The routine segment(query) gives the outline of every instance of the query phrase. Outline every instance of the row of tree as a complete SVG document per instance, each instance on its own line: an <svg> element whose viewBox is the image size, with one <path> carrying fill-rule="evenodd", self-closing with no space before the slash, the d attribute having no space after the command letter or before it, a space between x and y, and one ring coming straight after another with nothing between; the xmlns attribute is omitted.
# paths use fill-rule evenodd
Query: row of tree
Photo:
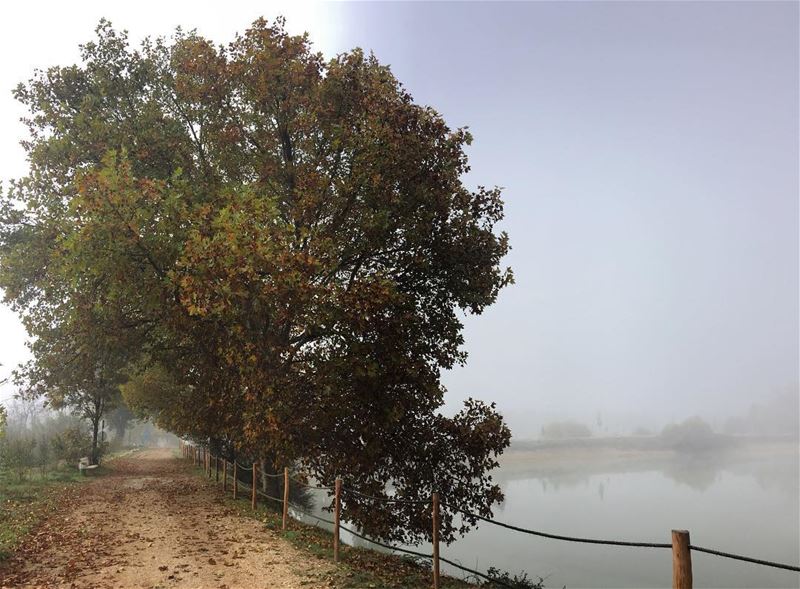
<svg viewBox="0 0 800 589"><path fill-rule="evenodd" d="M29 175L11 184L0 201L0 286L30 333L33 359L17 376L29 395L45 395L54 406L75 406L92 424L95 441L99 422L121 393L129 406L170 431L261 462L265 473L291 464L327 484L340 475L347 486L373 496L428 500L434 490L443 495L442 539L450 540L476 522L454 519L451 504L488 517L503 495L490 475L511 434L493 405L470 399L454 417L443 416L440 371L465 361L461 316L481 313L513 278L500 264L509 247L507 236L495 229L504 212L499 189L467 189L461 182L469 168L464 150L472 138L466 129L451 129L434 109L418 105L387 68L358 49L327 61L312 51L307 37L287 35L282 23L259 20L227 46L218 46L195 34L178 31L172 40L153 39L131 49L126 34L101 21L96 39L82 46L82 64L40 71L15 94L27 108ZM380 504L353 494L344 501L347 517L378 538L412 541L428 536L430 510L410 503Z"/></svg>

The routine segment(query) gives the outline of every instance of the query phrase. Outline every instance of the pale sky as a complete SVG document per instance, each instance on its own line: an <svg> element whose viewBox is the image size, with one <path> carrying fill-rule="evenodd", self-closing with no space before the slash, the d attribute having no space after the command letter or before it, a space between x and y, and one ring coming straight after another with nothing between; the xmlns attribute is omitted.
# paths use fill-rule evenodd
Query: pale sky
<svg viewBox="0 0 800 589"><path fill-rule="evenodd" d="M466 183L504 186L512 253L508 259L518 279L483 316L467 319L468 366L445 375L449 410L467 396L497 401L519 437L534 436L543 422L567 416L593 422L599 411L612 429L640 424L653 426L699 413L717 419L743 411L749 404L798 384L798 70L798 3L741 2L397 3L191 3L169 2L44 4L30 1L19 8L2 8L0 49L7 58L0 73L0 179L25 174L24 156L16 141L24 135L10 89L38 67L75 62L78 43L88 39L101 15L136 38L167 33L177 25L195 29L217 42L226 42L258 16L286 15L290 31L308 30L316 47L328 56L360 45L387 63L419 102L437 108L453 126L470 125L475 141L469 152L473 170ZM0 311L2 372L24 357L24 334L10 311Z"/></svg>

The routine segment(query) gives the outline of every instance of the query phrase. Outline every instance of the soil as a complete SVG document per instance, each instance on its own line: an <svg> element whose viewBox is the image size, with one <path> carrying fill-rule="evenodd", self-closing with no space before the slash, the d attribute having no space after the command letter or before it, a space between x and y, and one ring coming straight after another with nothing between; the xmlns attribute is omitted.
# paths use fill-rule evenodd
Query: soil
<svg viewBox="0 0 800 589"><path fill-rule="evenodd" d="M20 549L0 571L0 587L153 588L172 588L205 587L222 589L243 588L316 588L332 586L333 565L306 556L284 539L254 519L239 516L226 504L220 491L191 473L170 448L141 451L109 463L109 474L75 487L62 498L59 511L37 527Z"/></svg>

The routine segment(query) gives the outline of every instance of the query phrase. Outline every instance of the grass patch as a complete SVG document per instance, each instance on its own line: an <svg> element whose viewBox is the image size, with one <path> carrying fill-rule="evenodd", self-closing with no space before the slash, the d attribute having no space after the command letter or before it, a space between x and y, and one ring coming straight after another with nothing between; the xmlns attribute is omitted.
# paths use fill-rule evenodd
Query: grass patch
<svg viewBox="0 0 800 589"><path fill-rule="evenodd" d="M15 473L0 470L0 562L6 559L16 548L24 536L46 515L54 510L58 492L72 484L88 479L90 477L82 477L76 469L64 467L48 471L43 475L39 472L32 472L21 481Z"/></svg>
<svg viewBox="0 0 800 589"><path fill-rule="evenodd" d="M73 485L89 481L104 475L108 470L102 465L89 471L87 475L81 475L78 469L71 465L56 466L43 474L37 469L31 469L21 481L15 472L0 470L0 563L7 559L16 549L25 536L46 516L56 510L59 497ZM127 450L106 456L104 463L128 454L132 451Z"/></svg>

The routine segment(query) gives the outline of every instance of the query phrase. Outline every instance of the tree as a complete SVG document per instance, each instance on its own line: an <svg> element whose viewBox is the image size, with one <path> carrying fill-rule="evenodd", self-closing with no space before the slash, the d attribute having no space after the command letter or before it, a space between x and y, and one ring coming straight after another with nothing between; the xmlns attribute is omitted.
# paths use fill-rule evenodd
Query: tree
<svg viewBox="0 0 800 589"><path fill-rule="evenodd" d="M694 416L689 418L678 424L670 424L664 427L661 434L661 438L665 442L667 446L677 450L686 451L700 451L715 448L721 445L722 441L714 432L712 428L708 423L698 416Z"/></svg>
<svg viewBox="0 0 800 589"><path fill-rule="evenodd" d="M120 444L124 441L124 437L127 430L134 426L130 423L136 418L134 414L128 406L123 401L108 415L108 419L110 426L115 431L115 443Z"/></svg>
<svg viewBox="0 0 800 589"><path fill-rule="evenodd" d="M82 65L43 70L15 94L30 109L28 151L32 171L4 196L0 232L0 285L36 338L56 326L71 333L84 331L114 353L136 350L128 393L177 433L216 440L259 457L276 468L294 463L327 484L340 474L346 487L384 498L390 490L407 499L427 500L435 489L444 496L443 539L450 540L476 521L454 524L454 505L488 516L503 494L488 474L511 436L495 406L472 400L452 419L438 413L444 398L439 372L465 361L460 313L481 313L513 278L499 263L509 248L507 236L494 230L504 213L499 189L467 189L460 178L470 169L463 148L472 141L467 129L451 129L434 109L417 105L387 68L358 49L327 61L311 50L307 36L288 36L280 20L270 25L260 19L225 48L192 34L177 33L173 42L147 40L138 52L129 47L126 35L101 22L96 40L82 46ZM415 540L429 535L429 512L401 502L377 510L374 501L348 493L343 500L349 517L369 532L387 539ZM167 382L168 395L150 383ZM81 319L81 310L91 310L92 322Z"/></svg>
<svg viewBox="0 0 800 589"><path fill-rule="evenodd" d="M100 425L105 416L119 404L121 396L119 386L127 379L125 368L130 355L109 336L103 337L102 320L76 294L70 300L75 307L69 313L60 317L57 324L37 324L36 339L28 345L33 353L33 359L14 375L17 383L22 386L21 394L29 398L45 397L49 405L55 409L69 408L75 415L89 422L92 439L90 458L92 464L98 464L100 456Z"/></svg>

